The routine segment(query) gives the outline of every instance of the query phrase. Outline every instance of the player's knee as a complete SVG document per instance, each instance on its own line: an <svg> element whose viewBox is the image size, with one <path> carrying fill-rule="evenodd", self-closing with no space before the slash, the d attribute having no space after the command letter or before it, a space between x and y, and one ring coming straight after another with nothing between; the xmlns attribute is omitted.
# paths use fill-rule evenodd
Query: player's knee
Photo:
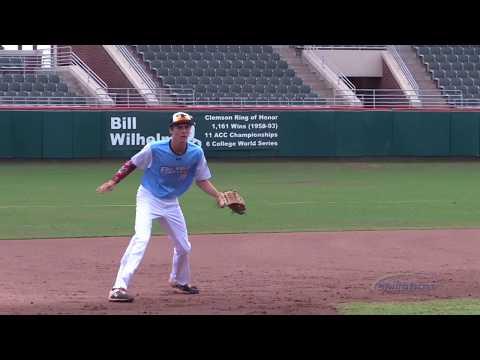
<svg viewBox="0 0 480 360"><path fill-rule="evenodd" d="M176 252L177 250L178 255L189 255L187 254L191 253L191 245L189 244L183 244L181 245L176 247Z"/></svg>
<svg viewBox="0 0 480 360"><path fill-rule="evenodd" d="M135 234L134 245L132 245L136 248L143 248L148 242L150 238L150 233L137 233Z"/></svg>

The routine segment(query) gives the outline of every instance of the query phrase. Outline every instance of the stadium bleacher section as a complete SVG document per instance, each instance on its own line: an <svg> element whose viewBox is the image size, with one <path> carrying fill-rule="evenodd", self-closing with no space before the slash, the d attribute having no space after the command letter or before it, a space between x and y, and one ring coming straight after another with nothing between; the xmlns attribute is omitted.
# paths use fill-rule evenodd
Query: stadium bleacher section
<svg viewBox="0 0 480 360"><path fill-rule="evenodd" d="M283 103L304 102L307 98L317 105L325 102L304 83L272 47L268 45L131 45L130 47L140 61L144 62L148 68L153 71L165 87L175 89L176 93L184 91L193 92L196 100L203 103L214 102L236 98L242 98L251 101Z"/></svg>
<svg viewBox="0 0 480 360"><path fill-rule="evenodd" d="M438 46L430 45L421 45L417 46L413 46L426 69L441 90L450 91L455 90L460 91L465 99L480 99L480 46L468 45L464 46L458 45L453 46L445 45Z"/></svg>
<svg viewBox="0 0 480 360"><path fill-rule="evenodd" d="M23 56L0 56L0 104L84 104L85 100L81 95L74 92L62 79L60 75L50 68L47 72L40 67L25 65Z"/></svg>

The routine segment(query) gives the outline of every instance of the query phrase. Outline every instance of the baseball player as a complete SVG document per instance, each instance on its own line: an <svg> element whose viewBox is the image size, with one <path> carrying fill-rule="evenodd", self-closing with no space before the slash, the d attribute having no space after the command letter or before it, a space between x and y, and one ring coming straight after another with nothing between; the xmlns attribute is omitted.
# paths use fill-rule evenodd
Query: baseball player
<svg viewBox="0 0 480 360"><path fill-rule="evenodd" d="M136 201L135 233L130 242L121 260L120 266L113 286L109 293L108 301L121 302L131 302L135 298L127 292L130 282L143 257L151 236L152 220L157 218L173 243L173 261L169 281L171 286L187 294L198 294L199 290L190 284L191 277L190 272L189 256L191 249L184 217L177 198L187 191L194 181L205 192L216 199L218 206L225 207L225 200L210 181L211 175L202 148L188 141L193 121L192 115L182 112L178 112L173 115L169 128L171 138L167 140L156 141L148 144L121 167L111 180L109 180L97 188L97 192L101 193L113 190L116 185L129 174L137 168L144 170L143 178L137 192Z"/></svg>

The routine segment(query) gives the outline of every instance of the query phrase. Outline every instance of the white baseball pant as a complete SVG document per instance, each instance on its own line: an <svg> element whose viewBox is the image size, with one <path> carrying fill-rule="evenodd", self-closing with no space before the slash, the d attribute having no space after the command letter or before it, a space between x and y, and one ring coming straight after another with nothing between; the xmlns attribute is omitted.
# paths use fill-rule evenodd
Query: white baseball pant
<svg viewBox="0 0 480 360"><path fill-rule="evenodd" d="M142 260L151 236L152 222L153 218L158 220L172 242L174 248L172 266L169 281L178 283L182 285L190 283L190 273L189 254L191 251L191 245L188 239L188 235L185 220L181 209L177 199L169 200L161 200L152 195L147 189L140 185L137 194L136 205L135 233L131 240L121 260L120 265L113 288L123 288L127 289L132 277Z"/></svg>

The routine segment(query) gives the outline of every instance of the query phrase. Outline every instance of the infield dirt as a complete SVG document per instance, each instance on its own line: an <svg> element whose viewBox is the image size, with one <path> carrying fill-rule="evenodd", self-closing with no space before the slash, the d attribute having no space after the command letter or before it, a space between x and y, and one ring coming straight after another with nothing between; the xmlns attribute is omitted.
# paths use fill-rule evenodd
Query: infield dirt
<svg viewBox="0 0 480 360"><path fill-rule="evenodd" d="M106 300L122 255L130 239L123 237L21 240L0 240L0 270L2 282L0 297L0 314L214 314L336 314L339 303L358 301L385 301L480 297L480 230L466 229L462 230L418 230L319 232L210 235L190 235L192 246L191 260L193 284L199 287L200 295L180 295L168 286L167 280L171 265L172 250L170 240L164 236L153 237L129 290L135 297L134 303L111 303Z"/></svg>

